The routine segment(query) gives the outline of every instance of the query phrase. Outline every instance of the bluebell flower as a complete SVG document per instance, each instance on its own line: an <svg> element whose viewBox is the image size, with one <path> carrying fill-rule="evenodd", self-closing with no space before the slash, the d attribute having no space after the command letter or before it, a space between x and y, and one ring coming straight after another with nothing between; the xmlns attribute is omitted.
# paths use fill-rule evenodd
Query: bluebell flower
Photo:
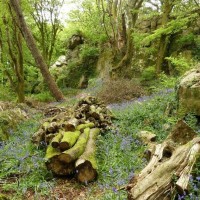
<svg viewBox="0 0 200 200"><path fill-rule="evenodd" d="M111 168L110 167L109 172L112 176L113 172L113 169Z"/></svg>
<svg viewBox="0 0 200 200"><path fill-rule="evenodd" d="M178 193L178 200L180 200L184 199L185 195L179 195Z"/></svg>
<svg viewBox="0 0 200 200"><path fill-rule="evenodd" d="M115 187L114 187L112 188L113 192L115 192L116 194L117 190Z"/></svg>
<svg viewBox="0 0 200 200"><path fill-rule="evenodd" d="M200 181L200 176L197 176L196 179L198 181Z"/></svg>

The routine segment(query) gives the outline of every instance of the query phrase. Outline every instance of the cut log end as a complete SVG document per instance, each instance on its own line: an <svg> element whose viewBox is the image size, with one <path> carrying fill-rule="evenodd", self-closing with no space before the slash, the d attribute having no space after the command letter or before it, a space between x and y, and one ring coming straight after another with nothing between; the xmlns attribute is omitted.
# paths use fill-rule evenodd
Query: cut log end
<svg viewBox="0 0 200 200"><path fill-rule="evenodd" d="M89 182L94 181L97 177L97 173L96 169L93 168L92 164L88 161L84 161L76 167L76 176L78 181L82 183L86 183L87 184Z"/></svg>
<svg viewBox="0 0 200 200"><path fill-rule="evenodd" d="M71 162L73 159L70 155L65 153L62 153L60 154L58 159L62 162L67 164Z"/></svg>
<svg viewBox="0 0 200 200"><path fill-rule="evenodd" d="M64 151L70 148L70 146L68 142L61 142L59 145L60 150L63 151Z"/></svg>
<svg viewBox="0 0 200 200"><path fill-rule="evenodd" d="M68 163L68 164L61 162L58 158L58 156L54 156L54 157L50 159L50 160L46 162L47 169L51 171L53 174L62 176L64 175L68 175L73 174L75 170L75 166L74 162Z"/></svg>

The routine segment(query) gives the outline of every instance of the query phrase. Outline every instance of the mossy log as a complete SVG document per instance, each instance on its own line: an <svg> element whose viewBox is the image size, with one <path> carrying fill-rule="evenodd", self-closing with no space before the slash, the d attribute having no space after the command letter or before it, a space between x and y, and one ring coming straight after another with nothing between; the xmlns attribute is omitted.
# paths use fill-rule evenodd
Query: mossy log
<svg viewBox="0 0 200 200"><path fill-rule="evenodd" d="M93 122L88 122L90 123L82 124L78 125L76 129L81 132L85 131L84 130L84 129L89 128L93 128L95 126Z"/></svg>
<svg viewBox="0 0 200 200"><path fill-rule="evenodd" d="M75 118L70 119L69 121L62 123L62 128L66 131L75 131L77 126L78 126L79 122L79 120Z"/></svg>
<svg viewBox="0 0 200 200"><path fill-rule="evenodd" d="M50 133L54 133L58 131L59 127L60 126L56 123L58 122L51 122L47 121L42 124L42 128L45 132L46 134Z"/></svg>
<svg viewBox="0 0 200 200"><path fill-rule="evenodd" d="M62 132L63 137L59 144L59 147L61 151L64 151L71 148L76 142L78 138L80 135L80 131L76 131L72 132L68 131L69 132Z"/></svg>
<svg viewBox="0 0 200 200"><path fill-rule="evenodd" d="M50 145L47 146L45 157L45 160L47 160L51 158L60 154L61 153L59 149L52 147L51 143Z"/></svg>
<svg viewBox="0 0 200 200"><path fill-rule="evenodd" d="M50 122L47 121L42 124L42 129L46 132L49 126Z"/></svg>
<svg viewBox="0 0 200 200"><path fill-rule="evenodd" d="M48 170L53 171L51 172L57 175L69 175L73 173L74 173L75 167L75 163L73 162L67 164L62 162L58 159L58 157L61 153L61 151L57 148L53 148L51 143L47 148L45 158L46 162L45 163Z"/></svg>
<svg viewBox="0 0 200 200"><path fill-rule="evenodd" d="M56 133L58 131L59 127L59 126L57 122L53 122L49 123L49 124L47 128L47 131L50 133Z"/></svg>
<svg viewBox="0 0 200 200"><path fill-rule="evenodd" d="M87 183L92 181L96 179L97 175L97 164L95 155L96 147L96 143L95 145L96 139L97 137L100 132L101 131L97 128L94 128L90 130L89 138L84 152L75 163L76 171L76 176L79 182L83 183Z"/></svg>
<svg viewBox="0 0 200 200"><path fill-rule="evenodd" d="M54 149L55 148L59 147L60 142L63 137L63 135L60 131L59 133L57 133L53 139L52 138L51 145Z"/></svg>
<svg viewBox="0 0 200 200"><path fill-rule="evenodd" d="M68 163L72 162L76 160L82 155L84 151L88 140L90 129L91 128L88 128L84 129L84 131L79 137L77 141L73 147L61 153L58 157L58 158L61 162Z"/></svg>
<svg viewBox="0 0 200 200"><path fill-rule="evenodd" d="M173 130L162 144L157 144L151 152L151 159L147 166L136 176L132 178L127 188L128 192L128 199L133 200L143 200L147 199L150 200L173 199L175 193L184 194L182 193L187 192L190 174L197 157L200 152L200 137L197 137L196 133L184 122L181 119L175 126Z"/></svg>

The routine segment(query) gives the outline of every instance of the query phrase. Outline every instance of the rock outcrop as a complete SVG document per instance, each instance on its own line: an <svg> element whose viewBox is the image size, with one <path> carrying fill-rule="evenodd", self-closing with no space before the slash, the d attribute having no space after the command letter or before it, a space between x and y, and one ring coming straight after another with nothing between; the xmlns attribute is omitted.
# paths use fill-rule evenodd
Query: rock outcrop
<svg viewBox="0 0 200 200"><path fill-rule="evenodd" d="M184 114L191 112L195 114L196 115L200 116L200 64L197 68L190 71L185 74L180 81L177 92L178 96L179 104L179 113Z"/></svg>
<svg viewBox="0 0 200 200"><path fill-rule="evenodd" d="M59 57L58 59L50 68L51 73L54 77L59 87L64 88L68 87L73 88L78 88L82 89L87 88L89 78L93 76L95 74L96 70L96 65L98 57L97 47L91 47L86 44L84 38L81 33L77 33L77 34L72 35L67 44L66 54Z"/></svg>

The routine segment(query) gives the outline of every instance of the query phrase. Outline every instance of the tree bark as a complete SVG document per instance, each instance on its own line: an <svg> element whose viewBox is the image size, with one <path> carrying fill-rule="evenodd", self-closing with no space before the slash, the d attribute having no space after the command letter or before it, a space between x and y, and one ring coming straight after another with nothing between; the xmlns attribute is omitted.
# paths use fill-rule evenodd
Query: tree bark
<svg viewBox="0 0 200 200"><path fill-rule="evenodd" d="M97 164L95 155L96 151L96 144L95 144L98 134L99 136L100 131L98 128L94 128L90 130L89 138L84 152L75 163L76 171L76 176L79 182L83 183L87 183L92 181L96 179L97 175Z"/></svg>
<svg viewBox="0 0 200 200"><path fill-rule="evenodd" d="M64 163L70 163L76 160L81 156L84 151L88 140L90 128L86 128L85 130L84 128L84 131L79 137L76 143L72 148L61 153L58 157L59 160Z"/></svg>
<svg viewBox="0 0 200 200"><path fill-rule="evenodd" d="M80 131L71 132L67 131L69 132L63 132L63 137L61 141L60 142L59 147L61 151L64 151L71 148L76 142L80 135Z"/></svg>
<svg viewBox="0 0 200 200"><path fill-rule="evenodd" d="M33 56L37 65L40 70L45 81L50 91L54 98L58 101L64 100L64 97L62 93L59 89L50 73L48 69L48 67L43 58L37 47L34 39L25 21L22 11L18 2L18 0L10 0L10 4L14 11L15 11L17 18L19 22L19 27L22 33L27 45Z"/></svg>
<svg viewBox="0 0 200 200"><path fill-rule="evenodd" d="M125 36L126 42L126 47L125 54L120 61L116 66L117 67L113 67L112 72L112 77L115 77L116 73L116 72L120 73L124 67L128 67L130 65L134 52L134 47L133 43L132 34L134 30L135 25L138 18L138 12L142 5L143 1L144 0L129 0L128 3L129 8L127 9L128 27L126 30L126 38ZM123 29L125 32L125 27Z"/></svg>
<svg viewBox="0 0 200 200"><path fill-rule="evenodd" d="M168 70L163 66L164 60L167 54L167 52L170 42L170 36L168 35L162 35L159 42L158 48L159 48L158 52L157 56L158 55L156 62L156 72L158 76L163 70L166 71ZM170 19L170 14L173 8L174 4L175 3L171 0L164 0L162 8L163 9L162 20L162 25L163 27L166 26L166 25Z"/></svg>

